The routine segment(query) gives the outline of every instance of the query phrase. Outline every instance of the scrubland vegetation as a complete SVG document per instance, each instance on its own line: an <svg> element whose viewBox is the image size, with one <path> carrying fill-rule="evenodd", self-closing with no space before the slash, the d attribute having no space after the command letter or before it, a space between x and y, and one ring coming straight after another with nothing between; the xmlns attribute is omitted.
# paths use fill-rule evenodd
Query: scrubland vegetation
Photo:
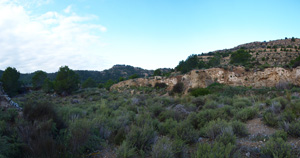
<svg viewBox="0 0 300 158"><path fill-rule="evenodd" d="M14 99L23 107L23 112L19 113L14 109L0 109L0 157L118 157L122 158L139 157L154 157L158 158L167 157L191 157L195 158L210 157L214 158L233 157L255 157L299 157L299 144L292 144L290 140L299 140L300 134L300 101L299 88L294 88L283 90L277 90L273 88L267 88L255 89L243 87L232 87L215 83L207 88L195 90L187 96L181 96L180 85L172 91L173 96L163 96L166 92L164 85L159 85L152 87L127 88L119 92L96 88L80 89L65 97L46 93L42 91L34 91L23 96L20 96ZM276 129L275 133L268 135L259 135L251 134L247 127L247 121L258 117L268 126ZM253 144L260 144L255 146L247 145L247 141Z"/></svg>

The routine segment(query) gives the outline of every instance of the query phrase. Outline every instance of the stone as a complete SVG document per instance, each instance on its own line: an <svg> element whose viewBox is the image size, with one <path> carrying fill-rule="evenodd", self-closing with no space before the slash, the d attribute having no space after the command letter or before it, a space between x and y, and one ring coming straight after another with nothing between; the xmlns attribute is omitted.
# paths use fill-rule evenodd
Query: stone
<svg viewBox="0 0 300 158"><path fill-rule="evenodd" d="M78 104L79 102L80 101L76 99L72 99L71 102L73 104Z"/></svg>
<svg viewBox="0 0 300 158"><path fill-rule="evenodd" d="M246 155L246 157L250 157L250 152L247 152Z"/></svg>

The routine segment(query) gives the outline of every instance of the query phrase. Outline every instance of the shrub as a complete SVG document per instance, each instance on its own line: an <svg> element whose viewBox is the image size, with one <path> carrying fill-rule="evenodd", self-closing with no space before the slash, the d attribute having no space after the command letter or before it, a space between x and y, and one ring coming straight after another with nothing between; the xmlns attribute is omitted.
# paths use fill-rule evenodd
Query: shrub
<svg viewBox="0 0 300 158"><path fill-rule="evenodd" d="M287 133L286 132L282 130L279 130L275 132L272 136L272 138L276 139L280 138L284 140L285 142L287 139Z"/></svg>
<svg viewBox="0 0 300 158"><path fill-rule="evenodd" d="M295 121L293 122L289 125L288 134L295 137L300 137L300 122L299 121Z"/></svg>
<svg viewBox="0 0 300 158"><path fill-rule="evenodd" d="M154 144L152 148L152 154L151 154L153 158L173 158L174 156L172 141L167 137L160 137Z"/></svg>
<svg viewBox="0 0 300 158"><path fill-rule="evenodd" d="M248 135L248 132L245 124L239 121L234 121L230 123L233 131L235 135L240 136L238 137L243 137Z"/></svg>
<svg viewBox="0 0 300 158"><path fill-rule="evenodd" d="M296 116L293 112L292 110L285 110L281 115L280 120L284 121L289 122L289 123L294 121L295 119L296 121Z"/></svg>
<svg viewBox="0 0 300 158"><path fill-rule="evenodd" d="M202 133L206 136L212 139L215 139L218 135L222 134L222 130L228 127L229 126L227 122L224 120L218 119L216 120L211 121L201 130L201 134Z"/></svg>
<svg viewBox="0 0 300 158"><path fill-rule="evenodd" d="M0 108L0 120L6 121L9 122L14 122L16 117L17 115L18 117L18 111L16 109L12 108L7 109L6 111L2 111L2 108Z"/></svg>
<svg viewBox="0 0 300 158"><path fill-rule="evenodd" d="M266 157L286 158L288 158L293 157L292 152L292 148L288 143L284 142L284 140L280 138L276 138L278 139L270 139L261 150L263 155Z"/></svg>
<svg viewBox="0 0 300 158"><path fill-rule="evenodd" d="M199 135L197 131L193 128L193 126L186 121L182 121L178 123L172 131L170 131L170 135L175 138L178 138L183 140L187 143L193 143L197 141Z"/></svg>
<svg viewBox="0 0 300 158"><path fill-rule="evenodd" d="M155 86L154 87L158 89L162 88L161 89L168 87L166 86L169 86L165 83L155 83Z"/></svg>
<svg viewBox="0 0 300 158"><path fill-rule="evenodd" d="M216 101L208 101L208 103L207 101L203 107L205 109L214 109L218 108L218 104L219 105Z"/></svg>
<svg viewBox="0 0 300 158"><path fill-rule="evenodd" d="M196 129L200 129L201 128L210 121L215 119L218 118L217 113L217 111L209 109L208 110L204 110L200 111L197 115L197 120L194 121L194 123L191 123L196 126Z"/></svg>
<svg viewBox="0 0 300 158"><path fill-rule="evenodd" d="M233 106L236 108L243 108L249 106L253 105L252 104L250 100L249 102L249 99L245 98L237 98L239 99L235 99L237 100L233 102Z"/></svg>
<svg viewBox="0 0 300 158"><path fill-rule="evenodd" d="M127 141L123 141L122 145L117 149L116 154L117 158L135 158L137 155L135 151L135 148L130 146L130 145Z"/></svg>
<svg viewBox="0 0 300 158"><path fill-rule="evenodd" d="M222 134L218 135L216 139L217 142L222 143L225 145L229 144L233 144L233 146L236 142L236 136L235 136L233 131L231 127L230 126L223 129L222 130Z"/></svg>
<svg viewBox="0 0 300 158"><path fill-rule="evenodd" d="M278 120L277 116L273 113L269 111L267 111L263 113L263 120L265 124L272 127L276 127L278 124Z"/></svg>
<svg viewBox="0 0 300 158"><path fill-rule="evenodd" d="M235 157L233 156L239 153L235 153L235 145L229 144L225 145L222 143L218 143L218 142L212 145L211 145L207 143L199 144L197 149L196 153L194 153L193 157L196 158L226 158Z"/></svg>
<svg viewBox="0 0 300 158"><path fill-rule="evenodd" d="M97 87L97 83L90 77L82 83L82 88L90 88Z"/></svg>
<svg viewBox="0 0 300 158"><path fill-rule="evenodd" d="M177 122L175 121L171 118L169 119L166 120L166 121L159 124L159 133L163 135L167 135L168 134L177 126Z"/></svg>
<svg viewBox="0 0 300 158"><path fill-rule="evenodd" d="M176 138L175 139L174 138L172 142L173 148L172 146L174 153L175 157L181 158L185 158L188 157L188 146L184 143L186 142L180 139Z"/></svg>
<svg viewBox="0 0 300 158"><path fill-rule="evenodd" d="M141 127L135 126L136 125L131 126L131 130L130 131L126 137L126 141L128 141L128 142L132 147L136 147L138 151L139 150L144 150L142 151L150 150L151 145L155 142L156 132L152 126L145 124L145 125Z"/></svg>
<svg viewBox="0 0 300 158"><path fill-rule="evenodd" d="M234 118L236 119L244 122L248 120L252 119L257 115L258 111L256 108L248 107L249 108L245 108L238 112L237 113Z"/></svg>
<svg viewBox="0 0 300 158"><path fill-rule="evenodd" d="M201 109L204 104L205 104L206 100L204 97L196 97L198 98L193 98L191 102L194 104L199 108L197 109Z"/></svg>
<svg viewBox="0 0 300 158"><path fill-rule="evenodd" d="M68 138L69 146L72 152L79 154L83 152L85 148L85 146L89 139L91 135L90 134L92 125L90 121L85 119L80 119L70 124Z"/></svg>
<svg viewBox="0 0 300 158"><path fill-rule="evenodd" d="M269 109L272 113L276 114L280 113L280 111L282 107L280 103L280 102L273 101L270 106Z"/></svg>
<svg viewBox="0 0 300 158"><path fill-rule="evenodd" d="M245 50L244 49L240 49L238 50L235 52L234 52L231 54L230 63L233 64L248 65L246 64L250 61L251 57L251 54Z"/></svg>
<svg viewBox="0 0 300 158"><path fill-rule="evenodd" d="M184 84L181 82L177 82L179 83L175 84L172 90L173 93L182 93L184 89Z"/></svg>
<svg viewBox="0 0 300 158"><path fill-rule="evenodd" d="M64 122L62 120L58 115L56 109L55 109L53 104L46 101L30 101L25 103L23 112L24 118L28 120L29 121L35 121L39 120L41 121L48 120L52 120L56 123L56 127L59 129L64 128L65 126Z"/></svg>
<svg viewBox="0 0 300 158"><path fill-rule="evenodd" d="M196 97L205 95L210 94L210 91L206 88L196 88L198 89L194 89L190 90L190 93L191 95Z"/></svg>

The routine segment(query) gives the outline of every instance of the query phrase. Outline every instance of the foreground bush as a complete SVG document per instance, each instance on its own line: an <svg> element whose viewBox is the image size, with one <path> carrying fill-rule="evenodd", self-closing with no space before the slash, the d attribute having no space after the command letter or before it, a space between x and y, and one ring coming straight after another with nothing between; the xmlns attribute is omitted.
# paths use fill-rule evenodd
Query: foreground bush
<svg viewBox="0 0 300 158"><path fill-rule="evenodd" d="M266 144L261 150L263 155L266 157L283 158L290 158L294 157L292 153L292 148L288 143L284 142L284 140L280 138L276 138L274 139L270 139Z"/></svg>
<svg viewBox="0 0 300 158"><path fill-rule="evenodd" d="M288 134L295 137L300 137L300 122L299 121L295 121L293 122L289 125Z"/></svg>
<svg viewBox="0 0 300 158"><path fill-rule="evenodd" d="M135 148L131 147L129 143L127 141L123 141L122 145L117 149L116 154L117 158L135 158L137 155L135 151Z"/></svg>
<svg viewBox="0 0 300 158"><path fill-rule="evenodd" d="M206 88L198 88L196 89L192 89L190 92L191 95L196 97L205 95L210 94L210 91Z"/></svg>
<svg viewBox="0 0 300 158"><path fill-rule="evenodd" d="M153 127L152 127L149 125L144 125L143 127L139 127L134 125L135 126L132 126L130 131L127 136L126 139L131 146L136 148L137 150L148 151L151 149L151 145L155 142L156 132Z"/></svg>
<svg viewBox="0 0 300 158"><path fill-rule="evenodd" d="M152 157L155 158L173 158L174 156L172 141L167 137L160 137L162 138L158 138L158 139L155 143L152 148Z"/></svg>
<svg viewBox="0 0 300 158"><path fill-rule="evenodd" d="M238 155L238 152L235 152L235 145L230 144L225 145L222 143L220 143L216 142L215 144L211 145L206 143L202 144L199 144L199 145L196 152L194 153L193 157L196 158L230 158L235 156Z"/></svg>

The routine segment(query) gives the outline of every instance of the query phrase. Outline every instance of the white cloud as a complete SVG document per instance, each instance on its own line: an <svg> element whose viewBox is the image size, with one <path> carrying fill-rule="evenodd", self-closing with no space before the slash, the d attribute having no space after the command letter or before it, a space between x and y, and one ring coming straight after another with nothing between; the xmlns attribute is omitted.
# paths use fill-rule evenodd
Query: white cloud
<svg viewBox="0 0 300 158"><path fill-rule="evenodd" d="M103 58L97 53L105 44L100 37L101 34L107 30L103 25L89 23L92 21L96 21L98 17L93 15L87 16L80 16L75 13L65 15L58 12L48 12L42 15L31 15L29 11L19 4L11 3L5 0L0 0L0 66L2 70L9 66L15 67L22 72L32 72L38 70L42 70L50 72L57 71L60 66L67 65L74 69L102 69ZM63 12L70 13L72 7L69 7Z"/></svg>
<svg viewBox="0 0 300 158"><path fill-rule="evenodd" d="M71 5L70 5L63 11L68 14L71 12Z"/></svg>

